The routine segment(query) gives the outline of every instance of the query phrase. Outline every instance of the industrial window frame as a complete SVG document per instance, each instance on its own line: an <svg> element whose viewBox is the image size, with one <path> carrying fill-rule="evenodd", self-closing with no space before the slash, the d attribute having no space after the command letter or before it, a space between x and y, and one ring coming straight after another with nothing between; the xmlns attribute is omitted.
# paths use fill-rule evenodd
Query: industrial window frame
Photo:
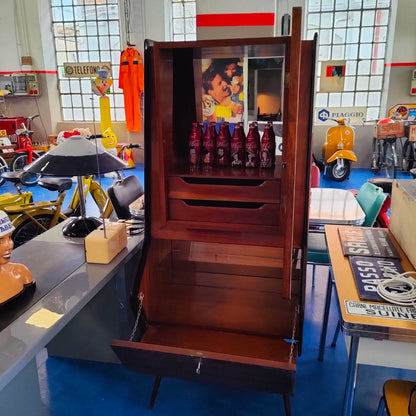
<svg viewBox="0 0 416 416"><path fill-rule="evenodd" d="M196 0L171 0L171 20L172 24L171 29L171 39L174 41L191 41L196 40Z"/></svg>
<svg viewBox="0 0 416 416"><path fill-rule="evenodd" d="M121 49L121 37L119 0L50 0L52 16L52 27L58 71L58 86L63 121L95 121L100 120L100 114L97 96L93 94L91 86L91 78L66 78L64 70L64 62L111 62L111 78L113 83L107 95L110 99L111 117L112 121L125 121L123 91L118 88L119 68Z"/></svg>
<svg viewBox="0 0 416 416"><path fill-rule="evenodd" d="M391 0L307 0L306 37L312 40L314 33L318 33L318 45L315 108L325 108L366 107L366 119L379 119L382 105L382 95L385 77L385 68L388 37L388 27L391 15ZM346 60L344 92L320 92L321 73L322 63L331 60Z"/></svg>

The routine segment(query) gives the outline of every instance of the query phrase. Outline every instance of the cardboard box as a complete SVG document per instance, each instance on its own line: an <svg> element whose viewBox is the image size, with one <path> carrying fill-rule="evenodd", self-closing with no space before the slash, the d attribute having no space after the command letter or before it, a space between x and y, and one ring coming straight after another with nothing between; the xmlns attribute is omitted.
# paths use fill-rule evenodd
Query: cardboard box
<svg viewBox="0 0 416 416"><path fill-rule="evenodd" d="M416 196L416 180L412 179L406 179L402 180L395 180L392 187L392 191L389 228L392 233L416 270Z"/></svg>
<svg viewBox="0 0 416 416"><path fill-rule="evenodd" d="M377 124L374 127L374 132L373 134L375 138L380 138L380 139L392 137L398 137L396 138L404 137L405 134L404 127L405 129L404 122L398 120L391 123Z"/></svg>
<svg viewBox="0 0 416 416"><path fill-rule="evenodd" d="M127 246L127 232L125 223L119 223L111 222L106 224L106 239L104 235L104 230L102 226L92 232L86 236L85 241L86 259L88 263L94 263L107 264L122 250Z"/></svg>
<svg viewBox="0 0 416 416"><path fill-rule="evenodd" d="M406 133L405 134L408 139L413 142L416 141L416 124L411 124L413 125L407 125L405 129L406 131Z"/></svg>

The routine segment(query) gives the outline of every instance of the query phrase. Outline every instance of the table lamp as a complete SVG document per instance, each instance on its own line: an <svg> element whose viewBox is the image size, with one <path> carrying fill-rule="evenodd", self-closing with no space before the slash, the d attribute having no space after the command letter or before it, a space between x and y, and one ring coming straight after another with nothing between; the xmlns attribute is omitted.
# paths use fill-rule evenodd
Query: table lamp
<svg viewBox="0 0 416 416"><path fill-rule="evenodd" d="M72 237L84 237L101 225L102 221L99 218L86 216L85 201L83 186L82 176L98 174L120 170L126 168L127 164L117 157L109 153L95 145L83 136L71 136L58 146L54 148L30 164L24 167L25 172L53 176L77 176L77 181L79 190L80 204L80 212L81 216L73 219L67 223L63 229L63 234Z"/></svg>

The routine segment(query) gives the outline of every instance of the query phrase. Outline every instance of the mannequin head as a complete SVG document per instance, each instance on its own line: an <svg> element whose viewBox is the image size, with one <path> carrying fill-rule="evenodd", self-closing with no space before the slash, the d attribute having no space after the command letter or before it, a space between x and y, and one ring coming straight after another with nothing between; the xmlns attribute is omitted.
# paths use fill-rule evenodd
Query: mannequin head
<svg viewBox="0 0 416 416"><path fill-rule="evenodd" d="M6 213L4 211L0 211L0 266L9 262L12 249L13 249L13 242L11 238L14 227Z"/></svg>
<svg viewBox="0 0 416 416"><path fill-rule="evenodd" d="M11 253L13 248L13 242L11 238L12 233L11 232L5 235L1 236L0 237L0 266L4 264L7 264L10 260Z"/></svg>
<svg viewBox="0 0 416 416"><path fill-rule="evenodd" d="M29 269L25 265L17 263L11 263L10 260L13 248L12 233L15 228L5 212L0 211L0 306L26 291L27 289L36 287Z"/></svg>

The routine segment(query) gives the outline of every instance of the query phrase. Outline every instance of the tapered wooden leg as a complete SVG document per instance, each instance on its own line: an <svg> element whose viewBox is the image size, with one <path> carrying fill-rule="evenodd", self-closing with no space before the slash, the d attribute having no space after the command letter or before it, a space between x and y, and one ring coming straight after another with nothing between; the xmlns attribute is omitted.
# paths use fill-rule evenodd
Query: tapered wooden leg
<svg viewBox="0 0 416 416"><path fill-rule="evenodd" d="M154 382L153 388L149 404L149 409L152 409L154 405L160 384L161 380L161 376L156 376Z"/></svg>
<svg viewBox="0 0 416 416"><path fill-rule="evenodd" d="M291 412L290 397L289 395L283 395L284 405L285 411L285 415L287 416L291 416Z"/></svg>

